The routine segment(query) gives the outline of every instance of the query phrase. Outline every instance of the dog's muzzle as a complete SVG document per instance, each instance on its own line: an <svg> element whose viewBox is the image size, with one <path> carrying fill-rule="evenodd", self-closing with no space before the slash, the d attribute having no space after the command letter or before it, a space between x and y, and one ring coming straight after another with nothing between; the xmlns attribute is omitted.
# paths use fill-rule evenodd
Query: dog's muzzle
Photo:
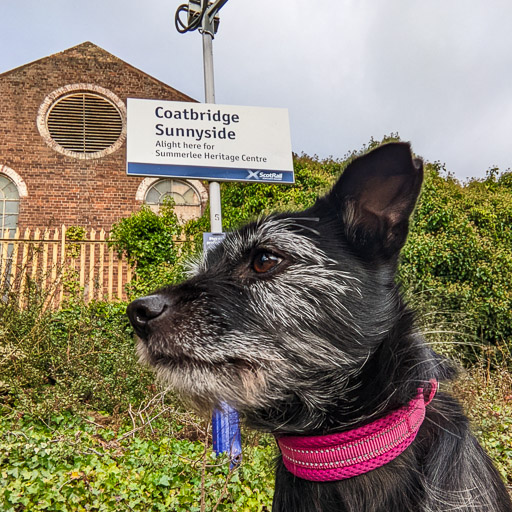
<svg viewBox="0 0 512 512"><path fill-rule="evenodd" d="M143 339L147 338L150 331L150 325L158 320L162 320L170 310L170 304L163 296L154 294L137 299L129 304L127 308L127 315L138 336Z"/></svg>

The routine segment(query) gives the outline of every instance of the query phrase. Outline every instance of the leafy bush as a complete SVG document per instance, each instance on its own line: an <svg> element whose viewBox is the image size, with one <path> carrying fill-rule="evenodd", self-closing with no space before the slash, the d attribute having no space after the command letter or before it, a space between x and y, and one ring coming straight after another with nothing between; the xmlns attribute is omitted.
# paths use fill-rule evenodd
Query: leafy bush
<svg viewBox="0 0 512 512"><path fill-rule="evenodd" d="M125 304L93 303L86 305L78 301L69 303L59 311L46 310L39 306L44 300L42 296L40 301L32 301L33 308L19 308L18 300L0 301L0 399L22 410L48 414L55 410L79 410L84 407L112 412L121 409L126 409L130 403L143 399L147 393L154 391L152 374L138 364L134 351L133 332L125 314Z"/></svg>
<svg viewBox="0 0 512 512"><path fill-rule="evenodd" d="M157 215L149 206L143 205L139 211L126 218L122 219L112 227L109 237L109 242L120 255L124 254L130 263L137 263L139 268L145 268L164 263L174 264L178 258L173 236L181 234L181 228L176 215L173 209L174 203L171 198L166 198Z"/></svg>
<svg viewBox="0 0 512 512"><path fill-rule="evenodd" d="M109 245L115 249L120 256L124 255L135 270L134 279L128 286L128 292L130 296L142 295L164 285L179 282L183 277L183 256L190 253L192 249L192 243L183 243L176 240L182 233L182 228L173 208L175 202L170 198L166 198L157 214L149 206L143 206L139 211L113 225L109 238Z"/></svg>
<svg viewBox="0 0 512 512"><path fill-rule="evenodd" d="M256 218L262 214L269 213L276 210L295 209L302 209L312 205L320 191L327 190L347 163L330 160L322 162L316 158L303 155L294 159L295 179L295 184L291 185L227 182L221 183L221 192L223 223L224 231L234 229L247 222ZM187 233L197 235L209 230L209 209L200 219L189 222L184 228Z"/></svg>
<svg viewBox="0 0 512 512"><path fill-rule="evenodd" d="M108 510L198 512L203 510L214 511L229 511L234 510L256 512L270 511L273 486L273 470L270 462L275 448L265 443L246 449L246 456L250 462L231 472L224 456L218 458L200 442L172 436L133 436L122 429L116 430L99 424L92 417L85 420L66 414L54 415L45 424L26 416L16 417L12 414L0 418L0 501L5 512L32 511Z"/></svg>
<svg viewBox="0 0 512 512"><path fill-rule="evenodd" d="M463 186L449 175L443 176L443 168L438 164L428 164L422 195L415 213L409 238L403 252L400 270L400 279L418 293L424 294L425 306L431 311L440 311L457 316L459 311L464 313L464 322L457 321L457 328L472 340L484 344L512 341L512 192L510 186L510 173L505 173L498 179L496 173L490 173L485 180L474 180Z"/></svg>

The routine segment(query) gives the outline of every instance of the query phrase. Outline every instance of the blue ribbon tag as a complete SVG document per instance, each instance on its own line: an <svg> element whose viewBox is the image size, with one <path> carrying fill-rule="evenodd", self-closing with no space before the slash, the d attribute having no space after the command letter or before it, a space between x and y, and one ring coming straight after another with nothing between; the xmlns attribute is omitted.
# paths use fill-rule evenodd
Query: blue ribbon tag
<svg viewBox="0 0 512 512"><path fill-rule="evenodd" d="M224 453L228 453L230 458L230 468L232 469L240 464L242 459L241 436L238 412L226 403L222 403L220 408L214 411L212 417L212 428L213 448L216 454Z"/></svg>
<svg viewBox="0 0 512 512"><path fill-rule="evenodd" d="M230 458L230 470L239 465L242 459L241 436L239 415L237 411L226 403L222 403L219 408L214 411L212 417L212 428L213 448L216 454L228 453ZM203 249L205 252L221 242L225 237L225 233L203 233Z"/></svg>

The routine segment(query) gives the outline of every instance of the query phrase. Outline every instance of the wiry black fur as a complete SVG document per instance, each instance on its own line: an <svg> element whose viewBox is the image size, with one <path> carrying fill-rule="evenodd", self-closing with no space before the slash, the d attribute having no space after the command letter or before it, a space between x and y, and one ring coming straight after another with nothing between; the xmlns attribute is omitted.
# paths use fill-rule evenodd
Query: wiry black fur
<svg viewBox="0 0 512 512"><path fill-rule="evenodd" d="M272 215L229 234L223 244L203 257L191 278L179 286L168 287L129 305L128 314L141 340L138 352L198 410L208 413L223 400L237 408L249 426L277 434L322 434L342 431L366 424L408 403L432 377L442 382L455 376L451 364L433 352L416 329L413 312L404 304L394 280L398 256L408 232L408 221L418 196L422 179L422 161L412 159L408 144L397 143L384 146L352 162L330 193L305 212ZM301 480L287 471L279 458L277 465L273 512L371 512L512 511L512 504L497 472L469 430L468 422L456 400L441 391L427 408L426 417L414 442L403 454L381 468L344 481L323 483ZM258 262L273 257L275 262L257 273Z"/></svg>

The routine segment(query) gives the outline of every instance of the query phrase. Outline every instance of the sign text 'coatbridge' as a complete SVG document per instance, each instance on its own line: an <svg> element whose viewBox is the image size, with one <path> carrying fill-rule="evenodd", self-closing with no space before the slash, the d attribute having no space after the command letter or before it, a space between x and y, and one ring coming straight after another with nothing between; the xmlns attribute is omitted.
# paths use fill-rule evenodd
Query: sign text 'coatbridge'
<svg viewBox="0 0 512 512"><path fill-rule="evenodd" d="M178 177L211 180L252 181L280 183L293 183L294 179L288 114L287 109L234 106L153 100L128 99L127 146L127 173L133 175Z"/></svg>

